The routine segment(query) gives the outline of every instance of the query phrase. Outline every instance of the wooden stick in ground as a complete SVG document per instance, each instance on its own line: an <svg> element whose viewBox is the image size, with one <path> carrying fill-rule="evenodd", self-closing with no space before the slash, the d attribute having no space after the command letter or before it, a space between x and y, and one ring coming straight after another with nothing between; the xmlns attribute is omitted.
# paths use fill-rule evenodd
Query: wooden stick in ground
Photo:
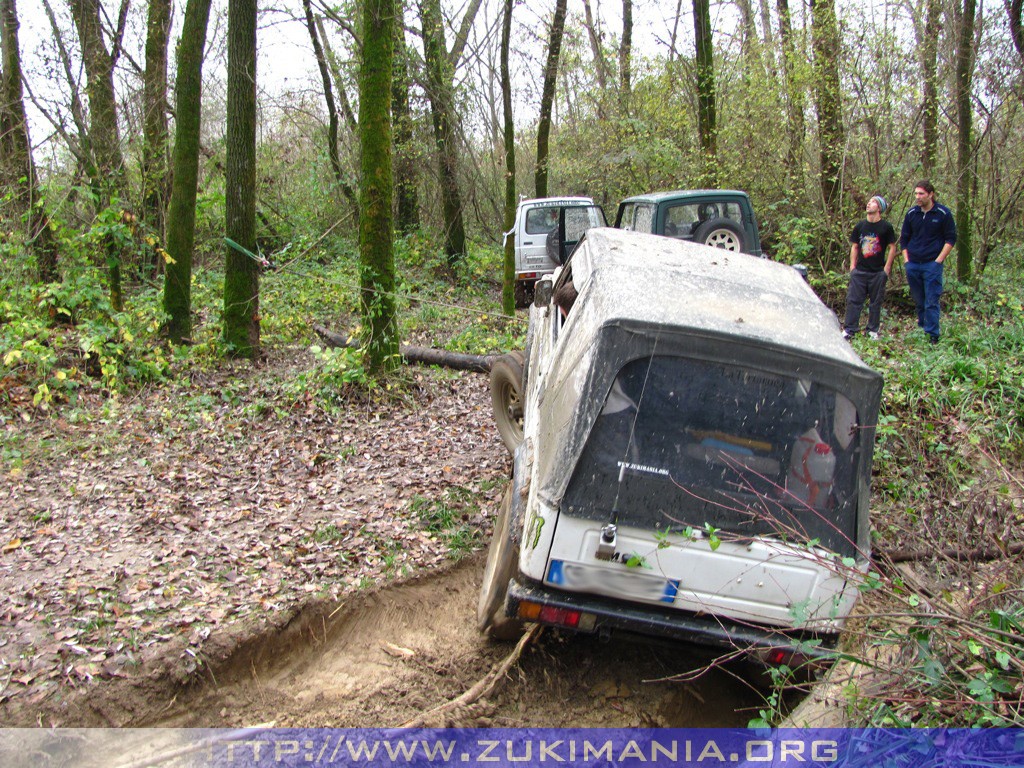
<svg viewBox="0 0 1024 768"><path fill-rule="evenodd" d="M489 695L509 670L519 659L525 647L537 637L543 629L540 625L533 625L527 633L522 637L509 655L493 667L487 675L476 683L468 690L455 699L425 712L402 724L400 728L410 728L421 727L428 719L471 704L480 699Z"/></svg>

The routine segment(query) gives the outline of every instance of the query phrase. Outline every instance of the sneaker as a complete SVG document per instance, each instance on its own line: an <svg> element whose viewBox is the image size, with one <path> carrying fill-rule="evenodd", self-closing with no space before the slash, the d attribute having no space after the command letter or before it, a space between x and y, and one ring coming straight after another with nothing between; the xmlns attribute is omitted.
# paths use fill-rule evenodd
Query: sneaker
<svg viewBox="0 0 1024 768"><path fill-rule="evenodd" d="M843 339L848 341L853 338L853 334L848 331L844 329L842 332L842 335Z"/></svg>
<svg viewBox="0 0 1024 768"><path fill-rule="evenodd" d="M880 337L879 333L874 331L869 331L867 335L870 340L875 341L879 341Z"/></svg>
<svg viewBox="0 0 1024 768"><path fill-rule="evenodd" d="M929 340L931 344L938 344L940 339L941 338L937 335L929 335Z"/></svg>

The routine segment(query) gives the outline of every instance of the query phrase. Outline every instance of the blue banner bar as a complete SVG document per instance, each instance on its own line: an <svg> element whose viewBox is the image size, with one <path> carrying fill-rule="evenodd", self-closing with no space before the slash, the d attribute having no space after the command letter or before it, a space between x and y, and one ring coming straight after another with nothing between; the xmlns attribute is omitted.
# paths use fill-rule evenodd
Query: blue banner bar
<svg viewBox="0 0 1024 768"><path fill-rule="evenodd" d="M68 768L279 768L287 766L449 766L515 768L539 766L695 766L799 767L815 766L871 768L997 768L1024 765L1024 729L987 730L805 729L750 730L746 729L242 729L0 729L0 767L61 766Z"/></svg>

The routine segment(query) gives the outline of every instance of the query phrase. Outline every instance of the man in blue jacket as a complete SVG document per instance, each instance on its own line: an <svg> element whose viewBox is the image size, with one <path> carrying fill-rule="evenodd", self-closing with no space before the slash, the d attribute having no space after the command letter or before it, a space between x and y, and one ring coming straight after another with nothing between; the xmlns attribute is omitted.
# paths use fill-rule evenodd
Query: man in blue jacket
<svg viewBox="0 0 1024 768"><path fill-rule="evenodd" d="M956 242L956 226L952 212L946 207L936 202L933 184L926 180L921 180L915 186L914 192L916 205L907 212L902 227L900 241L909 289L916 305L919 325L929 336L931 343L938 343L940 336L939 318L940 314L939 300L943 290L943 264Z"/></svg>

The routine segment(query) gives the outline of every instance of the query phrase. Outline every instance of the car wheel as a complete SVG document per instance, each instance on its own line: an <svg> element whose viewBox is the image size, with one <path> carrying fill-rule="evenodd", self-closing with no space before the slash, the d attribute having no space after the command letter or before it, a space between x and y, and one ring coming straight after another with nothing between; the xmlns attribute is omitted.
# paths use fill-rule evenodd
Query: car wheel
<svg viewBox="0 0 1024 768"><path fill-rule="evenodd" d="M486 635L497 640L516 640L524 631L524 622L519 619L505 616L505 606L509 583L515 574L518 551L511 539L511 511L512 489L510 484L503 498L495 524L484 573L477 611L478 628Z"/></svg>
<svg viewBox="0 0 1024 768"><path fill-rule="evenodd" d="M516 281L514 285L514 302L516 308L523 308L529 306L532 300L533 288L532 284L522 281Z"/></svg>
<svg viewBox="0 0 1024 768"><path fill-rule="evenodd" d="M490 386L493 412L500 436L510 452L514 452L523 439L523 416L524 406L523 365L524 357L522 352L517 351L501 357L493 363L490 373Z"/></svg>
<svg viewBox="0 0 1024 768"><path fill-rule="evenodd" d="M720 248L734 252L743 252L746 246L744 234L740 226L728 218L716 218L701 224L694 233L694 242Z"/></svg>

